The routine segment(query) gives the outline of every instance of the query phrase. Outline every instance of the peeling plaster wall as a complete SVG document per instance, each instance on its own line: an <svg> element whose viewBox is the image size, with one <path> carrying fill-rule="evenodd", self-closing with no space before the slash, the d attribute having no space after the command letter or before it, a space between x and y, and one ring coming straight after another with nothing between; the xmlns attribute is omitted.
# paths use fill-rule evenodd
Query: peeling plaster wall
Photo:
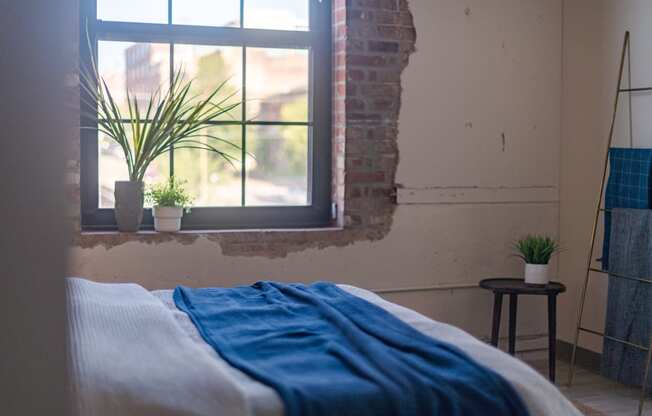
<svg viewBox="0 0 652 416"><path fill-rule="evenodd" d="M566 0L564 12L564 68L561 176L561 240L565 249L560 258L560 275L569 288L569 294L561 298L559 316L567 319L560 319L560 337L569 342L573 342L580 291L583 284L594 216L594 208L599 190L605 149L613 108L620 56L625 31L630 29L632 50L632 87L652 86L652 3L648 0ZM632 106L634 145L638 147L652 147L652 119L648 116L652 110L652 97L648 94L632 95ZM604 329L607 281L597 274L591 281L583 322L584 326L600 331ZM629 147L628 115L629 111L628 100L623 96L615 127L614 145ZM599 352L603 349L601 338L584 334L579 345ZM600 224L594 259L601 255L602 228Z"/></svg>
<svg viewBox="0 0 652 416"><path fill-rule="evenodd" d="M509 243L526 232L558 233L558 164L560 128L561 54L561 0L472 0L462 3L456 0L413 0L409 1L417 33L417 48L401 78L403 88L398 137L400 159L396 181L402 186L390 231L378 241L362 241L343 247L312 248L275 258L224 256L218 244L202 237L187 245L172 241L155 244L130 242L111 248L74 248L71 261L71 274L103 281L135 281L151 288L168 288L178 284L199 286L244 284L263 279L302 281L326 279L373 289L474 283L487 276L520 274L522 266L509 255ZM409 306L431 317L458 325L479 336L488 335L493 298L478 288L386 294L387 299ZM520 303L519 326L521 336L545 333L545 300L525 297ZM443 198L436 190L441 187L447 189Z"/></svg>
<svg viewBox="0 0 652 416"><path fill-rule="evenodd" d="M515 0L467 1L421 0L412 2L418 36L417 50L404 74L404 99L400 122L400 145L401 159L397 180L406 186L419 188L433 186L490 188L548 186L557 188L560 127L559 114L561 79L561 1Z"/></svg>

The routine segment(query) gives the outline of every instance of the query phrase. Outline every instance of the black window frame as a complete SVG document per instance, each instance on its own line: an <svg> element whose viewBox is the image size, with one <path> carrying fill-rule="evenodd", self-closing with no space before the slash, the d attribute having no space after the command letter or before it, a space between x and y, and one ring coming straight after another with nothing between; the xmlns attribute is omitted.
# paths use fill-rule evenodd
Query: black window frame
<svg viewBox="0 0 652 416"><path fill-rule="evenodd" d="M168 24L138 23L97 20L97 0L80 0L80 69L87 68L92 55L97 63L98 40L161 43L230 46L241 46L246 60L246 47L301 49L308 49L310 58L309 91L309 121L298 125L308 125L308 206L248 206L226 207L197 207L184 216L182 230L316 228L331 225L331 105L332 99L331 76L331 9L329 0L309 0L309 31L254 29L244 28L244 0L240 0L240 27L215 27L172 24L172 12L173 0L168 0ZM113 209L99 207L99 171L98 132L91 129L81 128L81 146L80 184L81 190L81 226L84 231L105 231L117 229ZM246 121L243 116L243 121L234 124L243 125L243 138L248 125L291 125L294 123L254 121ZM145 208L141 230L153 230L152 210ZM81 113L80 127L97 126L97 118ZM81 106L91 98L82 91ZM243 73L243 87L247 77ZM242 96L246 101L246 89ZM243 70L247 68L244 60ZM242 181L246 180L244 171Z"/></svg>

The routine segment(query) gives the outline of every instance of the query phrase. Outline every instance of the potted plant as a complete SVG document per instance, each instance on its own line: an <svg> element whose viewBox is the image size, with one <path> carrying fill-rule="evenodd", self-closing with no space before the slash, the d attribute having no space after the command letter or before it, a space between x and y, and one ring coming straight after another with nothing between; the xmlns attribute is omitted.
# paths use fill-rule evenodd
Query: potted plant
<svg viewBox="0 0 652 416"><path fill-rule="evenodd" d="M549 275L548 270L549 266L549 262L553 254L559 252L560 248L557 242L553 239L549 237L537 235L528 235L515 243L516 256L524 260L525 264L524 280L526 284L537 285L546 285L549 281Z"/></svg>
<svg viewBox="0 0 652 416"><path fill-rule="evenodd" d="M184 183L171 176L168 181L162 184L151 186L146 193L147 200L153 204L152 212L154 219L154 227L157 232L176 232L180 230L181 226L181 221L184 211L190 212L191 198L186 192L184 188Z"/></svg>
<svg viewBox="0 0 652 416"><path fill-rule="evenodd" d="M121 111L105 81L98 73L96 64L92 61L92 71L80 71L83 107L90 120L96 120L98 124L86 128L98 130L116 142L122 149L127 165L129 177L128 181L116 181L115 186L115 216L119 231L128 232L135 232L139 229L143 214L144 188L143 179L148 168L155 159L168 153L170 149L198 149L217 153L232 165L235 158L215 147L218 143L240 148L228 141L205 133L204 127L211 121L234 110L241 102L228 103L235 94L231 94L216 99L225 86L226 81L200 97L191 93L192 81L185 81L182 69L176 70L166 93L158 89L149 96L144 107L137 97L127 91L127 113Z"/></svg>

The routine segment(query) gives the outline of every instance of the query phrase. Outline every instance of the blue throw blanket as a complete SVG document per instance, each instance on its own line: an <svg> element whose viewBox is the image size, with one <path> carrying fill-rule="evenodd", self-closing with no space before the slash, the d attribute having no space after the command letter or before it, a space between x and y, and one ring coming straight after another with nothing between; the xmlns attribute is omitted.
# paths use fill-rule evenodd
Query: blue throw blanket
<svg viewBox="0 0 652 416"><path fill-rule="evenodd" d="M230 364L277 391L285 404L285 414L289 416L386 416L527 415L527 410L515 390L496 373L480 365L454 346L439 342L419 332L382 309L329 283L317 283L309 285L260 282L249 287L192 289L178 286L173 295L178 308L188 313L204 339Z"/></svg>
<svg viewBox="0 0 652 416"><path fill-rule="evenodd" d="M621 275L648 279L652 278L652 209L621 209L615 208L612 213L612 229L610 245L610 272ZM610 276L608 291L605 334L640 345L648 346L652 332L652 284L623 279ZM641 386L646 362L646 352L605 338L602 356L602 374L628 385ZM652 378L648 378L648 388L652 392Z"/></svg>
<svg viewBox="0 0 652 416"><path fill-rule="evenodd" d="M610 210L614 208L652 209L651 200L652 188L651 184L652 168L652 149L630 148L611 148L609 151L610 171L605 194L605 207L607 211L604 216L604 237L603 242L602 265L603 270L610 270L609 261L610 254L611 224L612 216Z"/></svg>

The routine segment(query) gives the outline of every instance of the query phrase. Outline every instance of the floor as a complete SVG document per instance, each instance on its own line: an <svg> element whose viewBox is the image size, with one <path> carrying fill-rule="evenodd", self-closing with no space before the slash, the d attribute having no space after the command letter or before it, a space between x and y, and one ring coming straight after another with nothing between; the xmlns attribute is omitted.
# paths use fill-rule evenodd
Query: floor
<svg viewBox="0 0 652 416"><path fill-rule="evenodd" d="M573 387L567 387L569 367L567 362L557 362L557 385L565 396L574 402L587 407L584 411L587 416L633 416L637 415L640 394L640 390L626 387L579 367L577 369ZM531 365L546 376L548 370L547 361L530 361ZM644 409L643 415L652 416L652 398L649 398Z"/></svg>

